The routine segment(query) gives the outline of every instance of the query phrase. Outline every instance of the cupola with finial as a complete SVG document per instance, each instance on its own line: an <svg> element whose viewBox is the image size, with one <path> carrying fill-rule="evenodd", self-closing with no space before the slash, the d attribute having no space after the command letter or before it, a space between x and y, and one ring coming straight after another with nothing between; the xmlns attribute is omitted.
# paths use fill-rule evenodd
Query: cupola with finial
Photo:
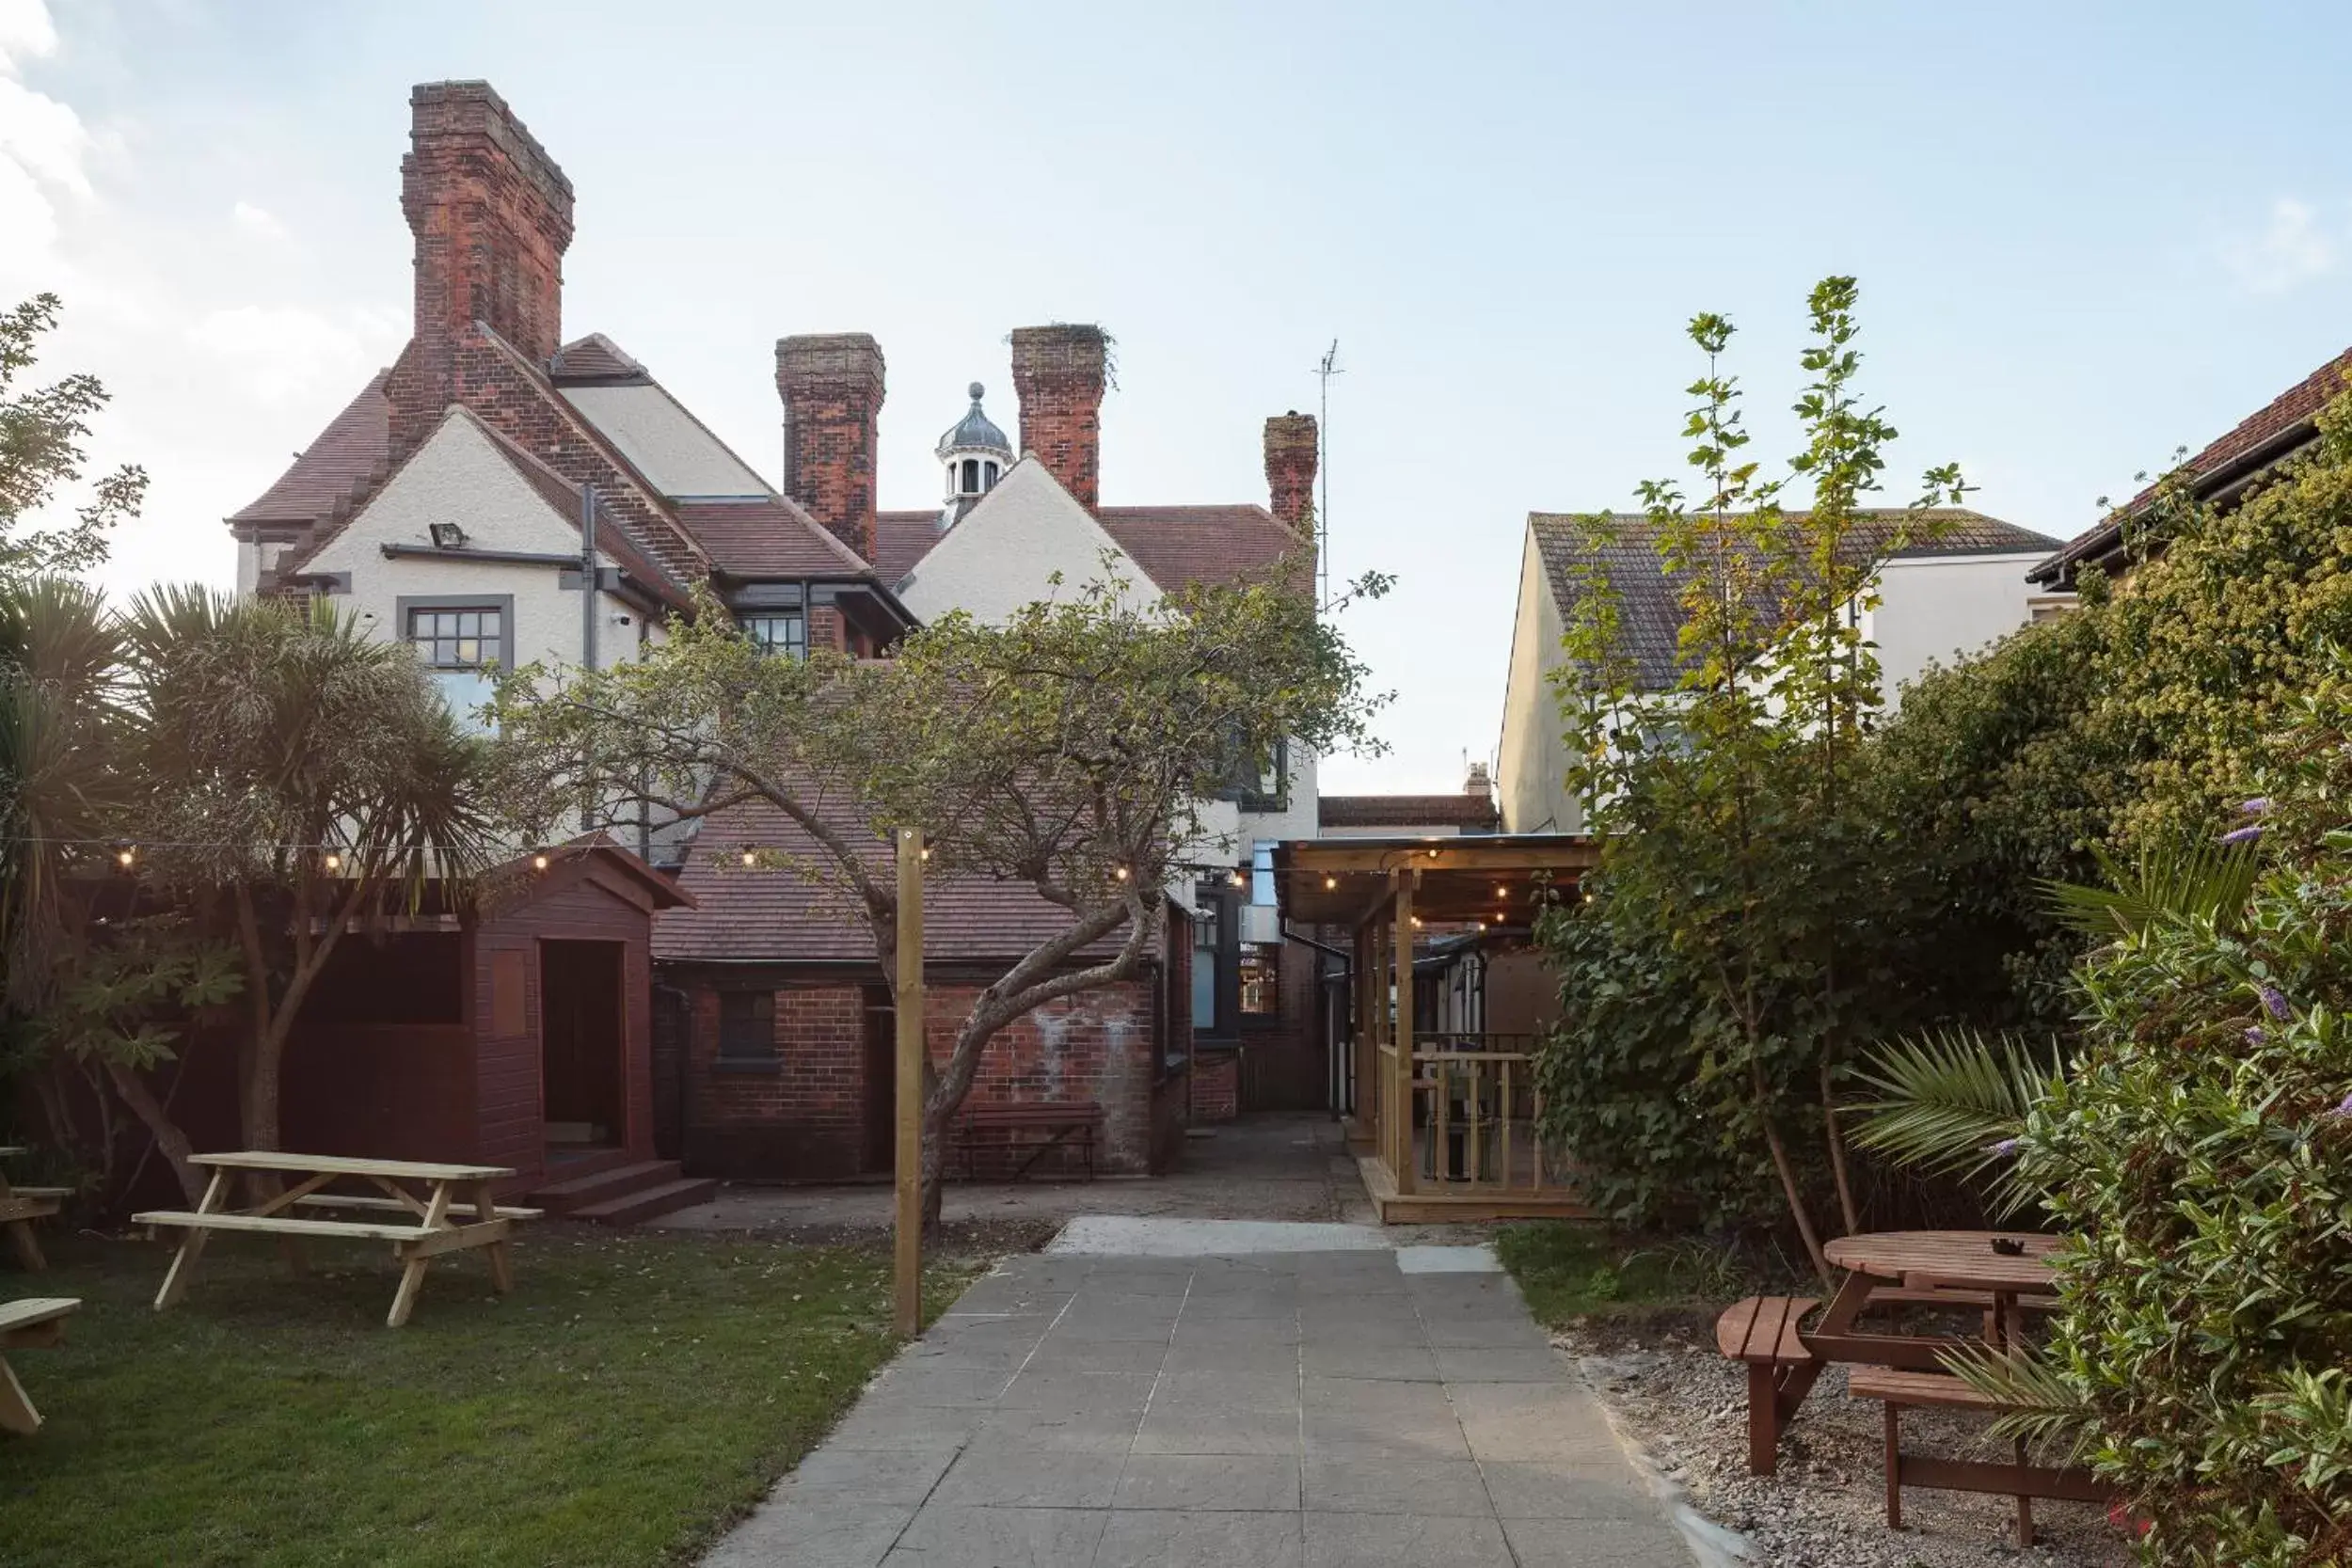
<svg viewBox="0 0 2352 1568"><path fill-rule="evenodd" d="M969 386L970 407L963 417L942 436L935 450L946 469L945 503L951 508L971 502L993 487L1004 472L1015 460L1009 440L982 410L983 387L976 381Z"/></svg>

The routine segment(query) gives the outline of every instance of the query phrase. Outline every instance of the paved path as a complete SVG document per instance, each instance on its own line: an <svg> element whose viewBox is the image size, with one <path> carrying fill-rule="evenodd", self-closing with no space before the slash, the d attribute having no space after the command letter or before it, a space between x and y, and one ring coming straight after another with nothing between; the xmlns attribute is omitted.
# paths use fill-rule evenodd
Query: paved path
<svg viewBox="0 0 2352 1568"><path fill-rule="evenodd" d="M1406 1273L1394 1250L1357 1250L1196 1257L1018 1257L972 1288L929 1335L892 1364L835 1433L707 1561L706 1568L1690 1568L1692 1560L1610 1435L1597 1405L1534 1323L1506 1276L1494 1273ZM1460 1267L1460 1256L1406 1252L1406 1264Z"/></svg>

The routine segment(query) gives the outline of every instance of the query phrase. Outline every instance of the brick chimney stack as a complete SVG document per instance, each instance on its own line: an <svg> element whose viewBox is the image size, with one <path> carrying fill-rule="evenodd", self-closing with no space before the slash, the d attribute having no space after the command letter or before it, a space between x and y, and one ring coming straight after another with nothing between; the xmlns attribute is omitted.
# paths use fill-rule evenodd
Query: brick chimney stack
<svg viewBox="0 0 2352 1568"><path fill-rule="evenodd" d="M1019 403L1019 442L1024 455L1034 453L1073 498L1090 513L1099 508L1100 453L1100 409L1106 382L1107 341L1100 326L1089 325L1058 325L1017 328L1011 333L1012 377Z"/></svg>
<svg viewBox="0 0 2352 1568"><path fill-rule="evenodd" d="M876 546L878 420L884 395L884 359L877 341L866 333L791 336L776 343L776 385L785 408L785 492L859 556L871 562Z"/></svg>
<svg viewBox="0 0 2352 1568"><path fill-rule="evenodd" d="M1273 515L1301 534L1311 534L1313 516L1313 485L1318 467L1318 430L1315 417L1292 411L1266 420L1263 432L1264 468Z"/></svg>
<svg viewBox="0 0 2352 1568"><path fill-rule="evenodd" d="M402 164L402 206L414 238L415 333L391 383L393 448L405 451L432 428L453 398L456 348L480 320L530 358L545 362L561 342L561 264L573 234L573 190L566 177L489 84L476 80L420 84L412 91L412 149Z"/></svg>

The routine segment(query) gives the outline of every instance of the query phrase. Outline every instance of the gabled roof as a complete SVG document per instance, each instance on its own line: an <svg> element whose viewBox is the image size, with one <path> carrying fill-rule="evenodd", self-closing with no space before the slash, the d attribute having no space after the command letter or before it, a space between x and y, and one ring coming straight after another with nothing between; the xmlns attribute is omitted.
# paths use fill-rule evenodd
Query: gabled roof
<svg viewBox="0 0 2352 1568"><path fill-rule="evenodd" d="M758 497L682 500L675 505L680 521L703 543L718 570L737 578L865 578L875 574L867 562L788 499L773 494Z"/></svg>
<svg viewBox="0 0 2352 1568"><path fill-rule="evenodd" d="M1467 832L1493 832L1499 825L1499 811L1489 796L1459 791L1447 794L1407 795L1324 795L1317 800L1319 826L1326 828L1418 827L1451 825Z"/></svg>
<svg viewBox="0 0 2352 1568"><path fill-rule="evenodd" d="M559 387L572 384L651 379L642 365L601 333L591 333L559 348L548 363L548 375Z"/></svg>
<svg viewBox="0 0 2352 1568"><path fill-rule="evenodd" d="M1311 581L1312 546L1262 507L1252 504L1217 505L1100 507L1094 515L1102 527L1161 593L1171 594L1199 582L1222 583L1287 560L1300 583ZM923 511L883 512L877 518L876 571L889 583L901 583L943 536L940 508Z"/></svg>
<svg viewBox="0 0 2352 1568"><path fill-rule="evenodd" d="M1588 563L1599 567L1617 594L1622 648L1642 689L1663 690L1675 686L1679 667L1678 636L1684 620L1680 581L1664 571L1656 527L1645 514L1529 514L1529 525L1553 600L1564 615L1572 611L1580 592L1580 570ZM2047 537L1965 508L1942 508L1915 512L1908 509L1868 509L1860 513L1852 545L1865 557L1918 561L1992 554L2031 554L2056 543ZM1887 543L1903 528L1932 531L1899 549L1886 550Z"/></svg>
<svg viewBox="0 0 2352 1568"><path fill-rule="evenodd" d="M386 390L390 370L379 371L262 495L226 519L235 529L307 527L326 516L354 491L371 482L389 460L390 401Z"/></svg>
<svg viewBox="0 0 2352 1568"><path fill-rule="evenodd" d="M816 864L828 863L815 842L771 804L754 800L706 818L676 878L696 907L665 914L655 924L653 957L688 961L875 962L872 938L860 911L839 891L818 885L792 869L743 868L739 860L745 846ZM1070 925L1070 912L1046 901L1026 884L942 876L927 879L924 895L926 960L938 962L1017 959ZM836 799L818 806L828 824L862 849L867 864L882 877L892 876L892 850ZM1080 952L1080 958L1103 958L1118 952L1126 931L1123 927Z"/></svg>
<svg viewBox="0 0 2352 1568"><path fill-rule="evenodd" d="M2316 436L2316 415L2346 388L2346 375L2352 375L2352 349L2347 349L2215 440L2184 466L2191 494L2203 500L2290 455ZM2148 509L2159 487L2152 483L2122 507L2076 537L2028 572L2029 581L2064 586L2082 563L2099 564L2122 549L2126 525Z"/></svg>

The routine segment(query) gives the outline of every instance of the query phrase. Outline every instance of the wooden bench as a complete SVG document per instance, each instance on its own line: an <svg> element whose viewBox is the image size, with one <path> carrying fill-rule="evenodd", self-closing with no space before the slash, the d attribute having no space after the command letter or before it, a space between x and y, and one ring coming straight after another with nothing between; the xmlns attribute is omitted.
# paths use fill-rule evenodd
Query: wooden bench
<svg viewBox="0 0 2352 1568"><path fill-rule="evenodd" d="M2017 1545L2031 1546L2034 1537L2030 1499L2039 1497L2109 1505L2116 1495L2085 1468L2029 1464L2024 1439L2015 1440L2013 1463L1951 1459L1905 1453L1900 1442L1900 1411L1912 1407L1939 1407L2001 1413L2010 1408L1949 1374L1859 1366L1850 1375L1849 1392L1855 1398L1881 1400L1884 1410L1884 1453L1887 1525L1901 1529L1900 1489L1904 1486L2011 1496L2017 1503Z"/></svg>
<svg viewBox="0 0 2352 1568"><path fill-rule="evenodd" d="M313 1193L295 1199L297 1206L377 1212L414 1212L412 1207L397 1198L368 1195ZM508 1220L531 1220L544 1217L544 1210L498 1204L494 1206L494 1217ZM475 1206L469 1202L451 1202L448 1212L453 1216L475 1217Z"/></svg>
<svg viewBox="0 0 2352 1568"><path fill-rule="evenodd" d="M31 1224L34 1219L53 1217L59 1212L61 1201L72 1196L72 1188L48 1186L11 1186L4 1171L0 1171L0 1229L5 1229L21 1264L29 1272L41 1272L47 1266ZM25 1152L20 1146L0 1146L0 1160Z"/></svg>
<svg viewBox="0 0 2352 1568"><path fill-rule="evenodd" d="M33 1298L0 1304L0 1353L15 1349L53 1347L62 1342L65 1319L82 1307L78 1298ZM0 1430L29 1435L37 1430L42 1421L7 1361L4 1354L0 1354Z"/></svg>
<svg viewBox="0 0 2352 1568"><path fill-rule="evenodd" d="M1017 1181L1049 1152L1058 1148L1077 1148L1083 1154L1088 1180L1092 1179L1095 1143L1102 1117L1101 1106L1089 1101L968 1106L960 1114L955 1126L956 1144L964 1155L966 1180L974 1177L977 1151L983 1147L1000 1147L1016 1150L1023 1147L1024 1133L1044 1134L1030 1146L1027 1158L1013 1171L1010 1180ZM981 1135L1002 1133L1002 1139Z"/></svg>
<svg viewBox="0 0 2352 1568"><path fill-rule="evenodd" d="M1779 1432L1800 1405L1819 1373L1820 1363L1799 1338L1798 1323L1819 1304L1818 1297L1755 1296L1735 1303L1720 1316L1715 1329L1719 1350L1725 1357L1745 1362L1748 1368L1748 1406L1751 1474L1769 1475L1774 1472Z"/></svg>

